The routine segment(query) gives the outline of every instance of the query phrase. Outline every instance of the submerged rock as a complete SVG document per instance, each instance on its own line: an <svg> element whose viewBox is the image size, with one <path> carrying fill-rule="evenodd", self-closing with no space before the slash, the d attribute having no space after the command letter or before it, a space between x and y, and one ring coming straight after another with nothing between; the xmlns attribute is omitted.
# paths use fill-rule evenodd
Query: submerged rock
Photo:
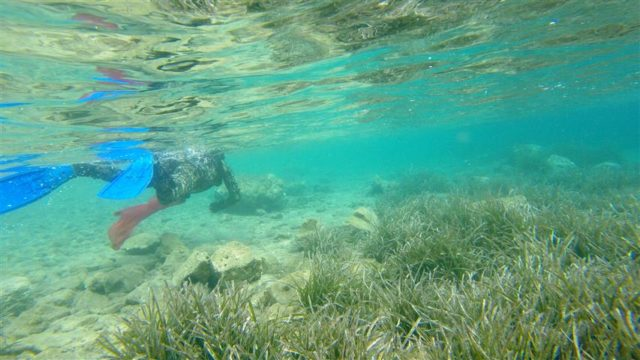
<svg viewBox="0 0 640 360"><path fill-rule="evenodd" d="M128 293L144 281L146 271L143 266L133 265L132 266L122 267L105 272L99 272L87 281L86 288L98 294L108 294L118 292L123 292Z"/></svg>
<svg viewBox="0 0 640 360"><path fill-rule="evenodd" d="M21 341L10 343L6 342L6 340L2 340L0 348L0 356L11 356L11 358L23 358L27 359L33 356L42 352L41 348L31 344L26 344Z"/></svg>
<svg viewBox="0 0 640 360"><path fill-rule="evenodd" d="M156 254L160 259L165 260L157 269L160 274L171 277L182 264L183 264L190 254L190 250L182 241L178 235L170 233L165 233L160 238L160 247L157 249Z"/></svg>
<svg viewBox="0 0 640 360"><path fill-rule="evenodd" d="M386 180L379 176L375 176L370 185L367 195L375 196L384 194L394 189L399 185L395 182Z"/></svg>
<svg viewBox="0 0 640 360"><path fill-rule="evenodd" d="M247 281L249 282L257 280L261 277L263 270L263 261L255 257L252 252L251 248L236 241L232 241L217 249L211 257L211 263L217 272L221 274L220 280L226 282L237 281Z"/></svg>
<svg viewBox="0 0 640 360"><path fill-rule="evenodd" d="M121 294L111 297L107 295L85 290L80 292L76 295L73 307L74 313L83 312L95 314L108 314L118 312L121 307Z"/></svg>
<svg viewBox="0 0 640 360"><path fill-rule="evenodd" d="M577 166L574 162L567 158L556 154L552 154L547 158L545 163L547 171L552 175L558 175L558 176L570 174L576 170L577 170Z"/></svg>
<svg viewBox="0 0 640 360"><path fill-rule="evenodd" d="M57 306L71 307L74 301L76 295L76 291L69 289L63 289L56 291L47 295L42 298L41 302L47 302Z"/></svg>
<svg viewBox="0 0 640 360"><path fill-rule="evenodd" d="M65 274L64 277L58 279L55 284L55 288L60 289L85 290L86 286L85 281L88 276L88 272L84 269L74 269L74 271L70 273Z"/></svg>
<svg viewBox="0 0 640 360"><path fill-rule="evenodd" d="M300 227L297 234L297 238L302 238L310 236L316 235L320 229L320 225L317 219L307 219Z"/></svg>
<svg viewBox="0 0 640 360"><path fill-rule="evenodd" d="M240 179L241 199L238 203L231 207L226 211L233 213L252 215L280 210L286 205L287 197L284 187L284 182L272 173L262 177L244 179Z"/></svg>
<svg viewBox="0 0 640 360"><path fill-rule="evenodd" d="M304 195L308 192L309 188L305 182L303 181L296 181L292 182L288 182L285 186L285 190L287 195L296 196L300 196Z"/></svg>
<svg viewBox="0 0 640 360"><path fill-rule="evenodd" d="M11 346L12 351L18 355L17 359L96 359L105 357L99 352L100 346L98 343L103 329L102 322L103 316L92 314L72 314L53 321L49 327L43 332L31 334L21 339Z"/></svg>
<svg viewBox="0 0 640 360"><path fill-rule="evenodd" d="M122 246L121 250L128 254L133 255L146 255L154 253L160 245L160 240L157 236L147 233L140 233L128 239Z"/></svg>
<svg viewBox="0 0 640 360"><path fill-rule="evenodd" d="M50 303L42 302L44 303L38 303L28 310L23 312L6 328L6 332L11 334L16 337L21 338L33 334L42 332L48 328L53 321L69 315L71 314L71 310L67 307L54 305Z"/></svg>
<svg viewBox="0 0 640 360"><path fill-rule="evenodd" d="M0 317L8 315L17 315L31 306L33 302L31 295L32 284L28 278L20 276L15 276L0 280Z"/></svg>
<svg viewBox="0 0 640 360"><path fill-rule="evenodd" d="M539 171L545 169L545 161L548 156L548 151L541 146L536 144L522 144L514 146L514 147L511 153L511 159L512 165L525 171Z"/></svg>
<svg viewBox="0 0 640 360"><path fill-rule="evenodd" d="M480 209L484 207L493 202L499 204L503 207L505 211L514 213L519 215L525 218L531 218L535 214L535 210L533 206L529 203L525 196L521 195L514 195L512 196L502 197L489 200L483 200L471 203L472 208L476 209Z"/></svg>
<svg viewBox="0 0 640 360"><path fill-rule="evenodd" d="M233 281L246 281L250 282L259 279L263 273L264 261L255 257L249 247L236 241L232 241L220 247L211 256L207 251L198 250L194 251L177 269L174 273L172 281L174 285L180 285L185 282L206 284L209 288L213 288L221 282L227 283Z"/></svg>
<svg viewBox="0 0 640 360"><path fill-rule="evenodd" d="M149 281L145 281L128 294L125 298L125 305L136 305L145 303L150 297L152 293L157 297L161 297L163 293L162 294L162 289L166 286L166 282L159 279L154 279Z"/></svg>
<svg viewBox="0 0 640 360"><path fill-rule="evenodd" d="M189 249L185 247L184 249L179 249L172 252L166 256L162 265L157 270L162 274L171 276L171 275L176 273L176 272L188 258L190 254Z"/></svg>
<svg viewBox="0 0 640 360"><path fill-rule="evenodd" d="M604 162L594 165L592 169L594 172L602 174L616 174L621 172L622 170L622 166L616 162L612 162L608 161L609 162Z"/></svg>
<svg viewBox="0 0 640 360"><path fill-rule="evenodd" d="M261 286L261 290L257 292L253 300L262 310L259 315L267 319L274 319L288 316L300 311L299 305L299 297L296 288L302 285L308 281L310 275L309 271L304 270L300 270L289 274L277 280L271 280Z"/></svg>
<svg viewBox="0 0 640 360"><path fill-rule="evenodd" d="M347 221L347 224L355 228L368 232L374 232L377 228L379 224L379 220L377 216L374 211L369 208L363 207L358 207Z"/></svg>
<svg viewBox="0 0 640 360"><path fill-rule="evenodd" d="M179 235L172 233L164 233L160 236L159 241L160 245L157 250L157 254L164 259L174 252L184 252L188 250L187 246L184 244Z"/></svg>
<svg viewBox="0 0 640 360"><path fill-rule="evenodd" d="M527 200L525 196L521 195L513 195L515 196L503 197L495 199L504 206L505 210L510 211L517 213L521 215L525 218L531 218L534 214L534 209Z"/></svg>
<svg viewBox="0 0 640 360"><path fill-rule="evenodd" d="M220 274L212 264L209 254L203 251L194 251L179 267L173 276L173 283L179 286L185 282L205 284L211 288L216 286L220 278Z"/></svg>
<svg viewBox="0 0 640 360"><path fill-rule="evenodd" d="M285 305L291 305L297 303L298 299L298 293L295 289L308 281L310 274L308 270L300 270L295 272L294 272L287 275L282 278L275 281L265 290L265 294L268 293L265 300L269 299L273 301L272 303L277 303Z"/></svg>

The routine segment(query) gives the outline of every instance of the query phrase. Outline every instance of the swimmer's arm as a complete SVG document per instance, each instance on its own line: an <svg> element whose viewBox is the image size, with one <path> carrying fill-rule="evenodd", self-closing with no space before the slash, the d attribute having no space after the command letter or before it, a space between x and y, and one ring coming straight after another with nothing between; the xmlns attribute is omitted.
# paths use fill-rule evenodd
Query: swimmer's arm
<svg viewBox="0 0 640 360"><path fill-rule="evenodd" d="M237 182L230 169L222 159L217 169L221 175L223 181L228 192L227 198L220 201L216 201L212 202L209 206L210 211L215 212L226 208L236 203L240 200L241 196L239 187Z"/></svg>

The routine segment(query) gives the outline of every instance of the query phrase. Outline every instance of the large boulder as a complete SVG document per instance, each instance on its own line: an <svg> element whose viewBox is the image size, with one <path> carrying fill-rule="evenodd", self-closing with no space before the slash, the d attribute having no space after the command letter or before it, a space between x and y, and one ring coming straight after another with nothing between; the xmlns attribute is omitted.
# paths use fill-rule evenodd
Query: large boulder
<svg viewBox="0 0 640 360"><path fill-rule="evenodd" d="M259 279L262 275L264 262L253 255L251 248L236 241L232 241L217 249L211 257L211 263L214 269L221 275L220 278L223 283L244 281L251 282Z"/></svg>

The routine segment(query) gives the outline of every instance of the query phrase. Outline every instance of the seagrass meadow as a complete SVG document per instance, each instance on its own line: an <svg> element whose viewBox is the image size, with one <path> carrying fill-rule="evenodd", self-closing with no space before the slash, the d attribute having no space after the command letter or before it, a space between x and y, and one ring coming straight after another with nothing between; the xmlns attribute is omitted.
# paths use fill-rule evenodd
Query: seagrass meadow
<svg viewBox="0 0 640 360"><path fill-rule="evenodd" d="M554 359L640 359L640 8L638 0L1 0L0 6L0 360L121 359L286 359L307 360L370 359Z"/></svg>
<svg viewBox="0 0 640 360"><path fill-rule="evenodd" d="M563 179L555 183L519 182L510 178L472 186L440 176L448 192L423 191L422 182L436 183L432 174L409 174L378 199L375 212L366 219L367 226L325 228L317 225L297 238L294 249L308 257L308 274L290 284L297 294L289 309L281 313L264 312L270 302L254 297L246 286L238 285L212 291L198 284L165 289L164 304L153 297L114 339L103 339L105 348L117 358L134 359L140 357L163 359L194 358L210 359L237 358L346 359L438 359L461 358L488 359L569 359L634 358L639 356L640 267L638 263L640 204L634 192L638 179L630 173L624 187L587 176L575 182L583 189L598 183L597 190L577 194Z"/></svg>

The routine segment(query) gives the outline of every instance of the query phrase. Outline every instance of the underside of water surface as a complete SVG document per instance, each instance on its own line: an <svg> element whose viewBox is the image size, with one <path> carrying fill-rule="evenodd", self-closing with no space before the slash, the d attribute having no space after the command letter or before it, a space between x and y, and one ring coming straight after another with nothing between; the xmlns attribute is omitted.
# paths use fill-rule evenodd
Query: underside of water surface
<svg viewBox="0 0 640 360"><path fill-rule="evenodd" d="M361 0L168 0L100 1L5 0L0 3L0 359L511 359L640 358L640 7L638 1L554 0ZM169 156L172 169L186 169L179 155L203 150L225 152L224 165L233 174L160 208L126 235L122 248L114 251L112 230L125 208L151 203L162 192L158 159ZM102 180L83 176L83 166L107 166L113 175ZM236 181L241 199L231 204L233 185ZM198 182L194 176L171 184Z"/></svg>

